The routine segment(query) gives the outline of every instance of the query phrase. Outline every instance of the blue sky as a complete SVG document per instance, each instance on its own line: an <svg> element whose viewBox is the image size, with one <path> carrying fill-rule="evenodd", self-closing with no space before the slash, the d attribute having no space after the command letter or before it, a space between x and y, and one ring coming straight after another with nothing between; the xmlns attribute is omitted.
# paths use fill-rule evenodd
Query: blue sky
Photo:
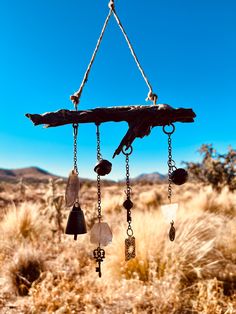
<svg viewBox="0 0 236 314"><path fill-rule="evenodd" d="M57 110L61 108L73 109L69 96L79 88L85 70L89 61L108 10L106 0L77 1L33 0L0 0L0 27L1 31L0 50L0 101L1 105L0 128L0 141L1 145L0 168L15 168L31 166L38 166L57 174L67 175L73 165L72 146L72 126L44 129L40 126L36 127L23 115L27 113L40 113ZM235 131L236 63L236 1L202 0L194 1L180 0L116 0L116 9L155 92L159 95L159 102L169 104L174 107L193 108L197 115L196 122L187 124L177 123L173 141L173 156L179 166L181 161L199 160L199 156L196 151L202 143L211 143L223 153L229 145L236 146ZM148 90L132 58L118 27L112 17L81 99L79 109L87 109L102 106L111 106L135 104L146 104L145 100ZM155 128L149 137L134 142L134 152L131 158L131 173L134 177L139 174L157 171L166 173L167 139L160 128ZM93 170L96 159L95 125L80 125L79 136L79 170L82 177L95 178ZM109 160L127 129L126 123L105 123L101 127L103 157ZM124 178L124 156L117 156L113 162L113 171L109 178Z"/></svg>

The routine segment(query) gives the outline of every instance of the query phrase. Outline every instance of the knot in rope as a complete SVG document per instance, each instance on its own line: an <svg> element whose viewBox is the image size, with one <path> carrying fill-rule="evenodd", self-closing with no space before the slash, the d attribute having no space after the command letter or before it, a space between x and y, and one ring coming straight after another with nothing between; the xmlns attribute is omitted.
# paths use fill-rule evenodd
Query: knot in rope
<svg viewBox="0 0 236 314"><path fill-rule="evenodd" d="M108 4L109 9L113 11L115 10L114 0L110 0Z"/></svg>
<svg viewBox="0 0 236 314"><path fill-rule="evenodd" d="M79 96L75 95L71 95L70 98L70 99L72 102L75 108L76 110L79 103Z"/></svg>
<svg viewBox="0 0 236 314"><path fill-rule="evenodd" d="M147 96L146 101L150 100L151 101L152 101L155 106L156 104L156 102L158 98L157 94L153 93L152 90L150 90Z"/></svg>

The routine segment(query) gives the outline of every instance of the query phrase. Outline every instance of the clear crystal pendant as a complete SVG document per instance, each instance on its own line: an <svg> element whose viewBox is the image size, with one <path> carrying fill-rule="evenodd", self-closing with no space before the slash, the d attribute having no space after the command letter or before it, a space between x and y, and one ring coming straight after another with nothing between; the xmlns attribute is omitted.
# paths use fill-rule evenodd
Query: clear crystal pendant
<svg viewBox="0 0 236 314"><path fill-rule="evenodd" d="M104 222L99 222L94 224L91 230L90 237L90 242L93 244L104 246L106 246L110 243L112 242L112 232L108 224Z"/></svg>
<svg viewBox="0 0 236 314"><path fill-rule="evenodd" d="M171 221L175 221L177 209L178 209L178 203L169 203L171 204L162 205L161 208L162 213L166 221L166 222L170 223Z"/></svg>

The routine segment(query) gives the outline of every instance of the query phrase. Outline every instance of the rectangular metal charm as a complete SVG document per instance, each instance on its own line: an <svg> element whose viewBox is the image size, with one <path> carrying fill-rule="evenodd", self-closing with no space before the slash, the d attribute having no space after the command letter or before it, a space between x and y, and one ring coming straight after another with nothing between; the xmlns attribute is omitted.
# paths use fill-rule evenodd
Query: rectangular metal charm
<svg viewBox="0 0 236 314"><path fill-rule="evenodd" d="M126 239L125 240L125 260L127 261L133 258L135 258L136 254L135 253L135 237L131 236Z"/></svg>

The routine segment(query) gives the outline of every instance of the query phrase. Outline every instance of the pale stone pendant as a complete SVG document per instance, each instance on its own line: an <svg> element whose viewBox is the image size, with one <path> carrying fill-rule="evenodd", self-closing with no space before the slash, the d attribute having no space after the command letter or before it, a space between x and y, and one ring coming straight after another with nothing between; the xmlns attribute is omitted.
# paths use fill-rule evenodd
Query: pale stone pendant
<svg viewBox="0 0 236 314"><path fill-rule="evenodd" d="M105 246L112 242L112 232L108 224L104 222L100 222L94 224L91 230L90 237L90 242L93 244Z"/></svg>
<svg viewBox="0 0 236 314"><path fill-rule="evenodd" d="M176 216L176 213L178 209L178 203L172 203L170 204L162 205L161 208L162 213L165 219L168 223L174 220L175 220Z"/></svg>
<svg viewBox="0 0 236 314"><path fill-rule="evenodd" d="M72 170L72 171L69 176L67 183L65 195L65 200L67 208L68 207L73 206L76 201L78 197L79 189L79 180L78 175L75 170Z"/></svg>

